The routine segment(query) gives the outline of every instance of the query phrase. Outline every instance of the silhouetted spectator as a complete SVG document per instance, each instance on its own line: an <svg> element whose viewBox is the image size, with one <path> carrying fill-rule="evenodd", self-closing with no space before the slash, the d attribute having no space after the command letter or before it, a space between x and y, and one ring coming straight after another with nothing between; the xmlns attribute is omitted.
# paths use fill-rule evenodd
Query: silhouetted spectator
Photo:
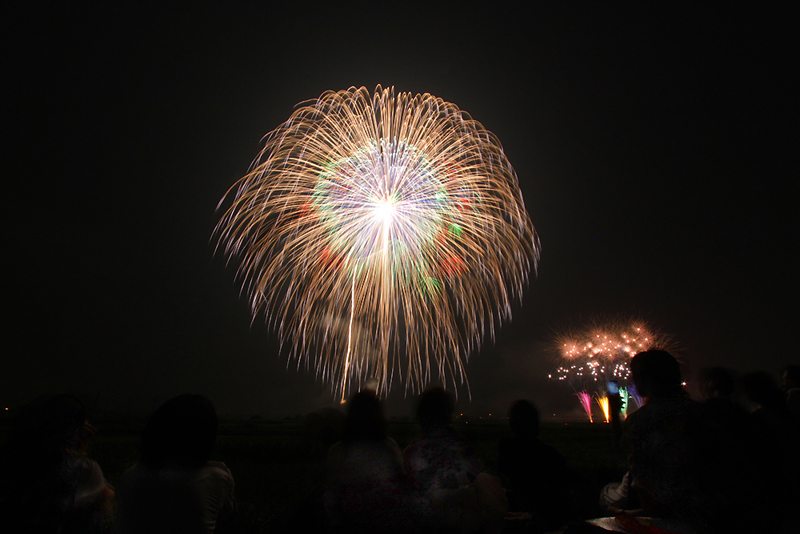
<svg viewBox="0 0 800 534"><path fill-rule="evenodd" d="M428 495L440 489L453 489L473 482L483 470L480 462L472 451L468 443L449 426L454 409L453 397L442 388L431 388L421 394L417 410L417 417L423 433L423 438L409 445L403 453L405 466L414 487L418 492Z"/></svg>
<svg viewBox="0 0 800 534"><path fill-rule="evenodd" d="M736 388L736 382L732 372L722 367L714 367L701 371L701 389L704 398L700 403L701 411L707 424L711 426L712 435L719 436L718 442L722 443L737 444L736 446L729 446L725 449L742 449L745 440L749 440L752 433L747 412L742 406L735 401L734 393Z"/></svg>
<svg viewBox="0 0 800 534"><path fill-rule="evenodd" d="M95 431L87 421L83 404L75 397L65 394L39 398L23 408L15 420L10 438L2 451L2 465L0 469L0 532L51 533L67 534L74 533L88 534L103 530L110 519L110 503L115 492L106 482L98 464L86 456L86 445Z"/></svg>
<svg viewBox="0 0 800 534"><path fill-rule="evenodd" d="M499 445L498 461L500 473L507 482L509 511L529 514L531 523L528 532L542 532L556 529L566 522L569 510L569 502L566 482L567 472L565 460L553 447L539 440L539 412L532 402L525 400L517 400L508 411L509 423L513 436L501 438Z"/></svg>
<svg viewBox="0 0 800 534"><path fill-rule="evenodd" d="M701 388L705 397L699 404L706 428L709 473L713 469L713 480L708 484L707 491L711 500L716 495L716 505L721 517L728 517L736 524L726 527L731 532L744 532L760 530L767 532L776 530L779 520L775 513L769 513L776 501L772 494L776 490L768 480L765 452L759 441L758 433L747 411L735 401L736 380L732 372L722 367L714 367L701 373ZM759 509L758 515L752 512Z"/></svg>
<svg viewBox="0 0 800 534"><path fill-rule="evenodd" d="M645 515L672 519L686 523L702 531L708 531L708 514L717 507L710 505L704 490L706 482L711 482L715 476L709 472L704 448L706 435L698 404L689 400L683 392L680 365L670 353L660 350L650 350L637 354L631 361L630 367L633 381L641 396L646 399L644 406L628 417L632 449L630 460L630 476Z"/></svg>
<svg viewBox="0 0 800 534"><path fill-rule="evenodd" d="M411 518L408 512L408 497L401 452L395 441L388 436L381 405L375 394L370 391L362 391L353 396L348 405L348 412L342 441L333 445L328 452L327 465L327 488L325 494L325 506L334 532L403 532L408 530Z"/></svg>
<svg viewBox="0 0 800 534"><path fill-rule="evenodd" d="M304 425L304 436L308 444L312 447L309 453L312 459L320 454L325 456L333 445L341 441L347 417L343 410L328 407L319 409L306 415ZM288 511L288 520L298 532L325 532L329 523L329 519L325 509L325 501L326 487L324 480L320 484L311 489L307 496Z"/></svg>
<svg viewBox="0 0 800 534"><path fill-rule="evenodd" d="M717 432L723 432L727 434L734 433L738 434L745 430L747 423L747 411L735 401L734 395L736 382L732 372L722 367L713 367L702 371L700 376L701 382L701 391L704 397L701 403L702 410L709 423L715 426Z"/></svg>
<svg viewBox="0 0 800 534"><path fill-rule="evenodd" d="M733 379L725 370L716 369L709 373L706 387L712 397L701 403L692 402L682 393L680 371L677 361L665 351L651 350L636 355L631 362L633 381L648 403L629 417L633 449L631 460L632 485L637 491L646 515L676 520L698 532L710 533L755 532L775 532L781 523L782 506L777 506L769 479L763 477L764 449L754 439L760 432L744 418L732 399ZM773 393L764 393L763 400L770 405L775 397Z"/></svg>
<svg viewBox="0 0 800 534"><path fill-rule="evenodd" d="M784 510L790 510L796 518L796 503L798 496L798 482L800 475L800 426L788 408L781 392L772 376L767 373L758 371L746 374L742 380L743 390L746 398L757 407L750 414L754 433L762 457L761 470L766 478L765 485L773 501L768 510L772 516L779 516Z"/></svg>
<svg viewBox="0 0 800 534"><path fill-rule="evenodd" d="M798 458L798 423L788 408L784 397L773 378L768 373L759 371L746 374L742 379L744 393L747 399L756 406L750 414L756 427L755 431L763 436L765 443L771 444L774 453L780 455L783 459ZM789 462L796 470L795 462ZM798 480L794 475L792 480Z"/></svg>
<svg viewBox="0 0 800 534"><path fill-rule="evenodd" d="M723 398L733 401L736 385L736 381L733 372L723 367L714 367L703 369L700 374L701 390L704 399L715 398Z"/></svg>
<svg viewBox="0 0 800 534"><path fill-rule="evenodd" d="M777 384L771 375L762 371L757 371L745 374L742 380L743 391L745 395L755 406L753 413L758 413L761 411L766 411L772 414L783 416L787 414L787 409L785 398Z"/></svg>
<svg viewBox="0 0 800 534"><path fill-rule="evenodd" d="M790 365L785 368L782 378L781 388L785 396L787 406L794 415L797 420L800 421L800 366L796 365Z"/></svg>
<svg viewBox="0 0 800 534"><path fill-rule="evenodd" d="M612 515L624 513L637 516L645 513L636 488L633 483L637 480L639 486L653 476L649 473L654 469L649 468L650 458L635 448L641 446L643 437L647 435L652 426L655 431L654 415L662 411L679 413L685 408L680 369L676 360L666 351L651 351L638 354L631 362L632 375L635 390L641 396L643 405L626 419L626 426L629 430L626 439L634 450L629 459L629 468L636 457L640 463L639 470L643 471L638 481L632 472L626 473L621 481L608 484L601 491L599 504L603 510ZM653 510L656 506L649 504L651 514L666 513L661 510Z"/></svg>
<svg viewBox="0 0 800 534"><path fill-rule="evenodd" d="M507 509L507 502L499 479L484 472L480 462L465 439L459 435L451 428L450 423L454 408L454 398L442 388L436 387L424 391L420 397L417 409L417 418L420 424L423 437L407 447L403 454L405 467L415 491L430 508L427 512L428 526L438 531L469 532L502 528L502 519Z"/></svg>
<svg viewBox="0 0 800 534"><path fill-rule="evenodd" d="M218 422L214 405L204 396L187 394L173 398L162 405L149 419L142 436L140 461L124 473L118 484L118 511L116 523L117 531L121 534L136 533L165 533L207 534L224 532L232 528L236 506L234 498L234 479L224 463L210 460L216 444Z"/></svg>

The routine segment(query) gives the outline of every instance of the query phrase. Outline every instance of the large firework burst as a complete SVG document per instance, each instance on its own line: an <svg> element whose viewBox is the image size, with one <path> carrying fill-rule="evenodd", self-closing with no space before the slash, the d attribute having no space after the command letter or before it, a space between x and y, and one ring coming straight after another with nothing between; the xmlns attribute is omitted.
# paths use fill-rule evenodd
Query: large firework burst
<svg viewBox="0 0 800 534"><path fill-rule="evenodd" d="M378 86L373 93L362 87L327 93L298 107L289 119L265 137L265 146L246 175L233 186L221 203L230 202L215 231L227 257L239 259L239 273L254 317L263 311L294 359L312 367L341 394L371 377L377 377L380 391L388 391L395 373L411 388L423 387L435 371L443 381L465 381L464 361L501 322L510 318L512 300L520 300L530 272L535 272L539 255L538 239L520 194L517 177L496 137L453 104L428 94L399 93Z"/></svg>

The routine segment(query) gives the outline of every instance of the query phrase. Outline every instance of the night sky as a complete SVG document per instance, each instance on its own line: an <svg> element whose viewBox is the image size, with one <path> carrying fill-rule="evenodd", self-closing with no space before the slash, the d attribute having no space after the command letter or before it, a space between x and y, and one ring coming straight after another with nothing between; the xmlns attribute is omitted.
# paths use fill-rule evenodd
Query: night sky
<svg viewBox="0 0 800 534"><path fill-rule="evenodd" d="M513 398L532 398L547 412L579 408L570 391L547 382L553 333L598 316L639 317L676 338L690 385L698 369L711 364L777 373L783 365L798 362L797 143L796 16L778 8L684 5L673 2L618 4L552 2L519 10L488 2L481 11L398 3L384 8L346 3L231 6L175 4L156 10L113 2L101 7L16 8L5 15L6 52L4 114L3 347L0 402L13 407L43 394L67 391L79 394L96 410L146 413L171 396L190 391L210 396L222 414L285 416L335 404L328 386L287 360L261 316L251 326L248 305L223 257L213 255L217 204L258 153L261 137L287 119L297 103L352 86L394 86L399 91L433 94L459 106L499 137L517 173L527 208L543 244L540 268L514 318L468 362L472 402L465 387L459 388L459 409L475 413L504 412ZM396 381L389 403L390 414L412 414L413 401Z"/></svg>

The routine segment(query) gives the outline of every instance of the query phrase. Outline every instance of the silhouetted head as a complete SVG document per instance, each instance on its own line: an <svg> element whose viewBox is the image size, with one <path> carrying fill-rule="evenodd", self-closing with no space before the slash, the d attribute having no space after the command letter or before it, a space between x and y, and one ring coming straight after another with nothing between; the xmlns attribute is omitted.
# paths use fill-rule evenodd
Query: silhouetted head
<svg viewBox="0 0 800 534"><path fill-rule="evenodd" d="M796 365L788 365L784 370L782 377L782 382L781 386L784 391L796 388L800 388L800 366Z"/></svg>
<svg viewBox="0 0 800 534"><path fill-rule="evenodd" d="M199 467L208 461L215 447L218 426L217 413L210 400L200 395L185 394L166 401L149 419L142 436L142 463L152 466L176 465L188 467Z"/></svg>
<svg viewBox="0 0 800 534"><path fill-rule="evenodd" d="M704 371L702 376L706 397L720 397L727 398L733 395L735 388L735 380L733 374L728 370L722 367L714 367Z"/></svg>
<svg viewBox="0 0 800 534"><path fill-rule="evenodd" d="M782 410L785 406L785 402L782 394L776 382L770 374L762 371L757 371L745 374L742 379L742 386L745 396L754 403L759 405L764 408L772 410Z"/></svg>
<svg viewBox="0 0 800 534"><path fill-rule="evenodd" d="M630 364L633 381L638 392L642 397L657 398L668 398L680 396L682 392L682 379L679 365L676 359L668 352L663 350L653 349L636 354Z"/></svg>
<svg viewBox="0 0 800 534"><path fill-rule="evenodd" d="M343 439L347 443L359 441L383 441L386 437L386 424L380 402L373 391L361 391L352 397L348 404L348 410Z"/></svg>
<svg viewBox="0 0 800 534"><path fill-rule="evenodd" d="M509 424L512 432L517 436L534 438L539 436L539 423L540 419L538 410L533 402L526 400L518 400L512 404L508 412Z"/></svg>
<svg viewBox="0 0 800 534"><path fill-rule="evenodd" d="M453 396L441 387L433 387L423 392L420 397L417 407L416 415L422 429L423 433L429 433L447 427L450 423L455 407Z"/></svg>

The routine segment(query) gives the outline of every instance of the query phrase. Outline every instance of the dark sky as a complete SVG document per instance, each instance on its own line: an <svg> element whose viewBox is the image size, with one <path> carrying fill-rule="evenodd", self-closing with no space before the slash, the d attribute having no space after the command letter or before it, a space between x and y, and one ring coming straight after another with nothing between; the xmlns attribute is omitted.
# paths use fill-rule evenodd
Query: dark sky
<svg viewBox="0 0 800 534"><path fill-rule="evenodd" d="M640 317L676 337L689 375L707 364L773 372L798 359L797 158L797 83L790 80L798 64L793 13L753 6L736 8L662 2L646 4L539 3L520 11L489 2L479 11L398 3L388 7L290 2L234 8L210 3L175 4L156 10L114 2L101 7L18 8L6 14L4 219L3 344L0 402L12 406L48 392L75 391L101 409L148 411L172 395L190 391L209 395L222 413L281 415L301 413L334 403L328 386L288 362L260 317L251 328L247 305L222 257L213 257L212 235L219 199L246 170L259 149L261 137L288 118L296 104L332 89L382 84L403 91L432 94L458 105L498 136L518 174L527 207L543 243L540 270L512 323L468 363L472 403L462 387L459 407L474 412L504 411L513 398L530 397L549 410L578 404L543 378L554 364L546 350L555 331L599 315ZM401 384L395 384L390 412L412 413Z"/></svg>

